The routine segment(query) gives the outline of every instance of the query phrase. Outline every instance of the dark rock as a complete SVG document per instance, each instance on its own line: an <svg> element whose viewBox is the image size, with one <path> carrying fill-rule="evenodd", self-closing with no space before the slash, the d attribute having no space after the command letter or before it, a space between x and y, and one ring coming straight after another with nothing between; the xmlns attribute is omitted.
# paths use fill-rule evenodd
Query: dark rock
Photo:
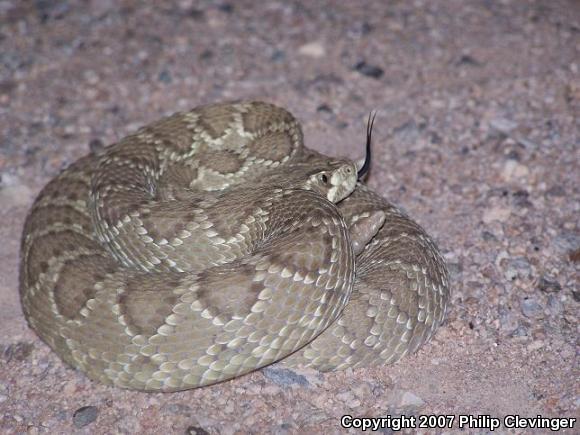
<svg viewBox="0 0 580 435"><path fill-rule="evenodd" d="M205 49L200 55L200 59L203 60L208 60L212 58L213 58L214 54L210 49Z"/></svg>
<svg viewBox="0 0 580 435"><path fill-rule="evenodd" d="M539 281L538 284L538 288L542 291L548 293L559 292L562 288L560 284L554 279L550 277L542 276Z"/></svg>
<svg viewBox="0 0 580 435"><path fill-rule="evenodd" d="M232 4L228 3L223 3L219 5L218 4L217 9L225 13L230 14L234 11L234 7Z"/></svg>
<svg viewBox="0 0 580 435"><path fill-rule="evenodd" d="M322 113L322 112L331 114L332 113L332 109L326 104L322 104L317 107L317 111Z"/></svg>
<svg viewBox="0 0 580 435"><path fill-rule="evenodd" d="M533 247L534 251L538 252L541 248L542 242L541 238L540 238L536 236L532 236L530 239L530 243Z"/></svg>
<svg viewBox="0 0 580 435"><path fill-rule="evenodd" d="M170 72L166 70L164 70L160 72L158 77L159 81L164 82L162 83L168 84L172 82L172 78Z"/></svg>
<svg viewBox="0 0 580 435"><path fill-rule="evenodd" d="M484 230L481 234L482 237L484 241L496 241L498 240L496 236L492 233L486 230Z"/></svg>
<svg viewBox="0 0 580 435"><path fill-rule="evenodd" d="M43 23L51 19L60 19L64 17L70 10L70 4L66 1L44 0L37 0L35 3L40 21Z"/></svg>
<svg viewBox="0 0 580 435"><path fill-rule="evenodd" d="M98 415L98 408L94 406L85 406L76 410L73 416L73 423L77 428L81 428L90 424L95 421Z"/></svg>
<svg viewBox="0 0 580 435"><path fill-rule="evenodd" d="M275 50L272 54L270 58L272 62L278 63L282 62L286 59L286 55L285 51L281 50Z"/></svg>
<svg viewBox="0 0 580 435"><path fill-rule="evenodd" d="M456 65L461 66L481 66L480 62L470 55L466 54L463 54L458 60L456 64Z"/></svg>
<svg viewBox="0 0 580 435"><path fill-rule="evenodd" d="M384 74L384 70L378 66L369 64L364 61L360 61L353 67L356 71L366 76L377 79L381 78Z"/></svg>
<svg viewBox="0 0 580 435"><path fill-rule="evenodd" d="M529 208L534 206L533 205L529 200L529 194L527 191L523 190L519 190L513 193L513 200L514 204L518 207L525 207Z"/></svg>
<svg viewBox="0 0 580 435"><path fill-rule="evenodd" d="M187 11L187 16L192 19L195 20L203 20L205 16L205 12L202 10L194 8L192 8Z"/></svg>
<svg viewBox="0 0 580 435"><path fill-rule="evenodd" d="M304 386L309 386L308 380L302 375L300 375L291 370L278 368L266 367L268 368L263 369L262 372L266 378L278 385L283 386L297 385Z"/></svg>
<svg viewBox="0 0 580 435"><path fill-rule="evenodd" d="M15 90L17 86L17 82L10 80L5 80L0 82L0 94L8 94Z"/></svg>
<svg viewBox="0 0 580 435"><path fill-rule="evenodd" d="M429 135L430 142L433 144L440 144L442 143L442 139L440 135L439 134L435 132L431 132Z"/></svg>
<svg viewBox="0 0 580 435"><path fill-rule="evenodd" d="M507 159L511 160L520 161L521 159L520 153L516 150L511 150L506 154Z"/></svg>

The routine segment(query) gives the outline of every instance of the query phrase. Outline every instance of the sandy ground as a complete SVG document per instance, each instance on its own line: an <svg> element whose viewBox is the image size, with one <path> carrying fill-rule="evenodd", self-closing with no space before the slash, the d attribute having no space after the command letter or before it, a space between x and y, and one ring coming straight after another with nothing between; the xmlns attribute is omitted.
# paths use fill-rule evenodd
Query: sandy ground
<svg viewBox="0 0 580 435"><path fill-rule="evenodd" d="M425 0L232 2L180 2L0 0L0 294L0 433L340 433L340 416L460 415L580 417L580 373L578 359L580 236L580 2L561 0ZM19 305L17 272L20 233L25 214L39 189L59 170L94 147L112 142L151 120L204 103L243 98L261 99L288 107L303 123L307 145L326 153L357 158L363 154L364 121L370 109L379 109L375 131L375 160L369 184L408 211L437 239L452 272L453 300L448 320L430 344L394 366L326 374L272 367L220 385L173 394L144 394L98 385L63 364L27 326ZM469 433L489 433L489 423L480 419L483 428L471 428ZM458 416L450 429L436 431L445 433L459 429ZM503 424L495 433L509 430Z"/></svg>

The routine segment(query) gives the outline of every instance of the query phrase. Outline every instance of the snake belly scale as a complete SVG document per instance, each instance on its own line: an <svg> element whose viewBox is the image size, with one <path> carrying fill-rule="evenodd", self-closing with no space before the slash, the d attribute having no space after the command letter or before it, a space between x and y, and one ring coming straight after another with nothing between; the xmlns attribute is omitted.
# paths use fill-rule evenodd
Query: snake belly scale
<svg viewBox="0 0 580 435"><path fill-rule="evenodd" d="M434 242L417 223L357 180L357 166L350 161L328 157L304 147L301 126L287 110L263 102L244 102L207 105L157 121L99 152L79 159L47 184L36 199L25 222L21 250L20 291L23 310L30 326L63 360L95 380L125 388L149 391L173 391L203 386L229 379L281 360L283 364L330 370L391 363L425 343L444 319L449 296L446 266Z"/></svg>

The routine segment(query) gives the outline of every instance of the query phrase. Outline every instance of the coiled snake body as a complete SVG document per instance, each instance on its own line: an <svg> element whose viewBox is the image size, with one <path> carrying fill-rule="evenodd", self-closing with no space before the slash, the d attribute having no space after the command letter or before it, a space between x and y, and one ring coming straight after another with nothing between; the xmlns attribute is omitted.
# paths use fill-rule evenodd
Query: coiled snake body
<svg viewBox="0 0 580 435"><path fill-rule="evenodd" d="M80 159L52 180L38 196L25 222L21 252L20 290L23 309L30 326L63 360L101 382L134 389L171 391L197 387L228 379L283 359L287 365L304 365L326 370L393 362L426 342L444 318L449 294L445 264L431 238L402 212L357 181L356 166L350 161L330 158L303 147L301 127L290 113L268 103L253 102L205 106L155 122L100 152Z"/></svg>

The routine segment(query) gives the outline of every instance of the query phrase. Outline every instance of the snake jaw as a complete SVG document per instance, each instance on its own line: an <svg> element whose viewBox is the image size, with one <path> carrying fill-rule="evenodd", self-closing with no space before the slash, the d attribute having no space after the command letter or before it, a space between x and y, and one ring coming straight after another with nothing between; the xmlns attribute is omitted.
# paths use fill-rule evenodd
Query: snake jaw
<svg viewBox="0 0 580 435"><path fill-rule="evenodd" d="M350 195L355 189L357 181L357 169L355 164L351 162L348 162L333 172L329 180L332 187L328 190L327 197L328 200L334 203L338 202Z"/></svg>

